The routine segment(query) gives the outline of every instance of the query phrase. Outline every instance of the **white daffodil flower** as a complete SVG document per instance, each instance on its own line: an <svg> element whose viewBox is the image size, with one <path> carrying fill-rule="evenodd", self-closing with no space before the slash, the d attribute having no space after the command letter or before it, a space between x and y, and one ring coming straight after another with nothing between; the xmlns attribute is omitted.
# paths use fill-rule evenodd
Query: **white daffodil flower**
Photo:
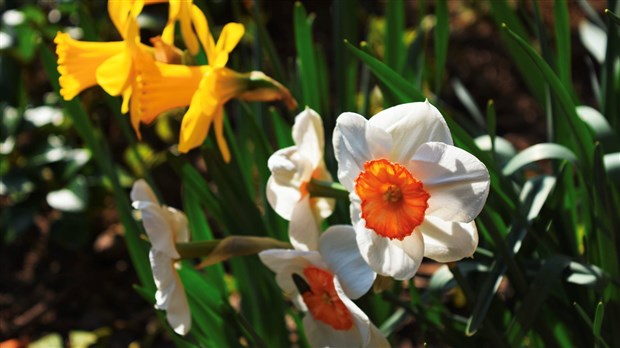
<svg viewBox="0 0 620 348"><path fill-rule="evenodd" d="M332 181L332 177L327 170L323 159L324 149L324 136L322 120L314 110L307 108L296 116L292 131L292 135L295 145L277 151L268 159L268 166L272 174L267 183L267 198L273 209L283 218L289 221L289 235L291 243L297 250L317 250L321 230L320 223L333 212L335 201L331 199L310 197L307 186L311 179L326 181Z"/></svg>
<svg viewBox="0 0 620 348"><path fill-rule="evenodd" d="M291 297L298 308L307 313L302 320L308 341L312 347L389 347L388 341L370 321L367 315L353 303L352 299L358 298L368 291L374 281L376 275L361 257L355 242L355 232L352 226L340 226L329 227L321 237L319 243L319 251L272 249L259 253L259 257L264 264L276 273L276 281L286 294Z"/></svg>
<svg viewBox="0 0 620 348"><path fill-rule="evenodd" d="M334 148L338 166L338 176L341 183L350 193L352 223L356 231L356 239L362 256L375 272L401 280L409 279L414 276L423 258L427 257L440 262L455 261L472 255L478 245L478 234L473 220L481 211L488 195L490 182L488 172L484 164L468 152L453 146L451 134L443 117L437 109L427 101L396 106L378 113L369 120L355 113L343 113L338 117L333 139Z"/></svg>
<svg viewBox="0 0 620 348"><path fill-rule="evenodd" d="M178 210L160 204L152 190L144 180L138 180L134 184L130 195L133 202L132 206L136 209L140 210L144 227L151 243L149 258L155 283L157 290L155 296L156 301L155 308L166 311L167 321L177 334L184 335L188 333L191 327L191 315L183 285L175 268L175 260L181 258L175 247L175 243L188 242L189 238L188 223L186 216Z"/></svg>

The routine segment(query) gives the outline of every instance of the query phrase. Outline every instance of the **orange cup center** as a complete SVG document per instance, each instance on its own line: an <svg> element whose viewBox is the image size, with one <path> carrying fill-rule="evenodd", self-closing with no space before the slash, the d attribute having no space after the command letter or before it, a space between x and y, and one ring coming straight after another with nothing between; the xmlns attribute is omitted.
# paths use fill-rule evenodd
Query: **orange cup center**
<svg viewBox="0 0 620 348"><path fill-rule="evenodd" d="M430 195L424 188L422 182L413 176L406 167L385 159L367 161L364 165L364 169L355 180L355 192L361 200L361 214L366 223L366 227L381 236L388 238L401 240L413 233L414 229L423 222Z"/></svg>
<svg viewBox="0 0 620 348"><path fill-rule="evenodd" d="M313 266L307 266L303 272L309 288L301 294L304 301L314 319L322 322L337 330L350 330L353 326L353 319L350 312L337 294L333 281L334 277L332 273L326 270Z"/></svg>

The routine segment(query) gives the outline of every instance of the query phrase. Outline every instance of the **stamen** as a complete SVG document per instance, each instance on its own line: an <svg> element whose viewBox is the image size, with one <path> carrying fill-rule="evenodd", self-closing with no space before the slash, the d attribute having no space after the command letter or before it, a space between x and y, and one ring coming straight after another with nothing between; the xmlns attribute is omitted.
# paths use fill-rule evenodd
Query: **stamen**
<svg viewBox="0 0 620 348"><path fill-rule="evenodd" d="M355 190L361 201L361 214L366 223L366 227L386 238L401 240L412 234L416 227L423 223L425 212L428 206L429 193L424 190L422 182L417 179L403 166L385 159L367 161L364 165L364 169L356 179L355 184Z"/></svg>

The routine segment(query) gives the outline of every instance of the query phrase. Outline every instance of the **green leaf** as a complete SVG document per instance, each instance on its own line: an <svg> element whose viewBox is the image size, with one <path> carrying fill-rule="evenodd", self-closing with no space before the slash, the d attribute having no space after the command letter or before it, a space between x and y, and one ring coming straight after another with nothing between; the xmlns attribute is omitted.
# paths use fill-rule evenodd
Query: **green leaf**
<svg viewBox="0 0 620 348"><path fill-rule="evenodd" d="M519 216L514 220L505 242L496 230L491 229L498 252L498 257L492 265L489 273L482 285L477 291L478 295L467 324L466 335L474 335L487 319L487 314L504 274L509 270L514 287L520 293L525 293L526 283L521 270L516 263L514 257L520 250L523 240L527 234L529 225L539 213L550 194L556 182L555 178L546 176L539 176L527 181L522 190L520 198L521 204ZM498 221L488 220L494 218L490 208L485 207L481 215L482 221L492 228L502 223Z"/></svg>
<svg viewBox="0 0 620 348"><path fill-rule="evenodd" d="M67 212L81 212L85 210L88 204L88 200L89 194L86 180L83 176L79 176L69 183L67 187L60 190L48 192L46 199L47 203L53 208Z"/></svg>
<svg viewBox="0 0 620 348"><path fill-rule="evenodd" d="M620 152L616 152L614 153L606 154L603 159L604 161L604 166L607 173L607 176L615 180L615 182L620 182Z"/></svg>
<svg viewBox="0 0 620 348"><path fill-rule="evenodd" d="M576 111L581 120L587 124L593 132L596 140L599 140L607 150L620 150L620 140L613 130L605 117L597 110L589 106L578 106Z"/></svg>
<svg viewBox="0 0 620 348"><path fill-rule="evenodd" d="M350 15L358 10L358 0L341 0L333 2L334 15L332 16L333 38L334 65L331 73L335 75L335 99L333 100L335 107L333 114L338 115L343 112L348 111L352 111L356 109L356 101L355 97L357 92L358 69L359 65L351 54L343 44L344 39L353 42L357 42L358 38L358 33L357 18ZM332 129L334 125L324 121L326 130L326 136L329 137L327 130Z"/></svg>
<svg viewBox="0 0 620 348"><path fill-rule="evenodd" d="M499 166L504 165L511 159L516 155L516 151L513 145L509 141L502 137L495 137L495 141L492 143L490 135L482 135L474 139L476 146L481 150L490 152L493 151L492 146L494 145L495 149L494 150L495 158Z"/></svg>
<svg viewBox="0 0 620 348"><path fill-rule="evenodd" d="M505 176L510 176L522 168L537 161L548 159L555 159L566 160L574 163L578 163L578 159L573 152L564 146L553 143L544 143L531 146L521 152L509 161L503 169L502 172Z"/></svg>
<svg viewBox="0 0 620 348"><path fill-rule="evenodd" d="M148 248L145 242L140 239L141 229L131 215L132 210L127 193L121 185L114 166L111 153L99 129L94 126L88 117L87 113L77 99L70 101L62 101L62 105L67 112L76 130L92 153L93 157L99 168L112 184L113 192L120 219L125 229L125 240L133 263L141 283L148 288L154 288L153 278L147 256ZM41 61L52 85L57 94L60 88L58 81L59 76L57 69L55 56L46 45L40 45Z"/></svg>
<svg viewBox="0 0 620 348"><path fill-rule="evenodd" d="M571 261L569 265L569 273L566 279L567 282L575 284L596 287L601 287L605 285L604 282L605 280L603 271L600 268L593 265L580 263L581 262Z"/></svg>
<svg viewBox="0 0 620 348"><path fill-rule="evenodd" d="M283 118L276 108L270 106L269 111L272 122L272 125L277 148L280 149L293 145L293 142L291 134L291 126L285 122Z"/></svg>
<svg viewBox="0 0 620 348"><path fill-rule="evenodd" d="M607 117L612 127L618 132L620 132L620 99L616 97L620 94L620 70L617 68L620 63L620 33L618 28L609 23L607 26L609 29L607 33L607 41L605 55L605 60L602 67L601 74L601 99L600 101L602 113ZM613 21L613 16L609 16L609 22Z"/></svg>
<svg viewBox="0 0 620 348"><path fill-rule="evenodd" d="M385 23L386 21L385 40L385 49L384 58L385 64L395 71L398 72L402 71L405 55L404 35L405 23L405 3L401 0L393 0L387 2L386 14Z"/></svg>
<svg viewBox="0 0 620 348"><path fill-rule="evenodd" d="M609 9L605 9L605 14L609 17L612 22L619 26L620 26L620 16L619 16L610 10Z"/></svg>
<svg viewBox="0 0 620 348"><path fill-rule="evenodd" d="M596 307L594 319L592 327L593 327L593 333L596 337L600 337L601 333L601 329L604 316L604 306L603 302L599 301Z"/></svg>
<svg viewBox="0 0 620 348"><path fill-rule="evenodd" d="M601 65L605 60L605 53L607 45L607 35L605 31L598 26L588 21L582 21L579 25L579 33L581 42L588 51L596 60Z"/></svg>
<svg viewBox="0 0 620 348"><path fill-rule="evenodd" d="M256 24L258 34L258 38L260 46L267 57L273 69L273 75L278 82L285 83L285 78L284 69L280 57L277 53L272 40L266 28L263 16L262 17L260 5L261 2L257 1L251 7L250 15Z"/></svg>
<svg viewBox="0 0 620 348"><path fill-rule="evenodd" d="M219 200L211 191L208 184L198 171L188 163L184 161L180 157L168 154L167 160L170 164L170 165L182 179L183 184L187 186L189 190L195 193L200 200L203 206L213 217L219 224L224 225L222 218L224 213Z"/></svg>
<svg viewBox="0 0 620 348"><path fill-rule="evenodd" d="M391 91L400 97L400 102L411 101L422 101L426 99L422 93L413 85L407 81L400 75L388 67L383 63L377 59L350 44L349 42L345 40L346 47L359 59L366 64L377 78L390 88Z"/></svg>
<svg viewBox="0 0 620 348"><path fill-rule="evenodd" d="M532 66L528 61L526 54L520 49L517 44L509 39L508 35L502 32L502 38L505 43L509 53L518 69L528 88L536 99L540 102L544 101L544 84L541 84L538 76ZM493 20L499 25L506 23L508 27L512 28L519 37L527 37L527 32L523 26L516 12L511 9L507 0L495 0L487 2L490 6Z"/></svg>
<svg viewBox="0 0 620 348"><path fill-rule="evenodd" d="M219 292L217 286L209 282L196 271L192 269L190 264L184 263L183 267L177 271L182 281L185 289L192 314L192 327L191 331L193 335L204 336L200 340L200 344L206 344L211 347L237 346L238 342L236 333L238 328L231 324L233 323L234 313L226 301L224 296Z"/></svg>
<svg viewBox="0 0 620 348"><path fill-rule="evenodd" d="M99 338L95 332L83 331L70 331L69 334L69 343L70 347L77 348L87 348L96 343Z"/></svg>
<svg viewBox="0 0 620 348"><path fill-rule="evenodd" d="M449 20L448 15L447 0L438 0L436 3L436 10L435 14L436 18L436 24L434 34L435 60L435 88L436 94L439 94L447 57L449 33Z"/></svg>
<svg viewBox="0 0 620 348"><path fill-rule="evenodd" d="M568 11L567 1L556 1L554 4L554 22L556 41L556 57L555 61L557 66L558 75L560 80L568 90L572 87L571 70L571 42Z"/></svg>
<svg viewBox="0 0 620 348"><path fill-rule="evenodd" d="M560 143L570 148L578 157L584 171L587 180L590 174L589 174L593 161L593 140L591 136L583 126L583 122L579 118L576 112L576 108L568 92L561 82L551 69L534 50L532 47L505 25L504 24L503 29L509 36L521 49L529 58L529 60L545 78L556 97L565 119L558 119L554 120L555 126L567 127L567 134L558 133Z"/></svg>
<svg viewBox="0 0 620 348"><path fill-rule="evenodd" d="M311 28L311 21L308 17L306 12L303 6L300 2L296 2L294 10L294 25L295 43L297 52L303 98L303 102L300 106L308 105L320 114L323 114L319 91L319 84L316 58L316 54L313 43Z"/></svg>
<svg viewBox="0 0 620 348"><path fill-rule="evenodd" d="M537 273L527 293L523 299L507 329L507 335L511 346L516 346L521 345L524 338L527 333L534 324L548 326L541 317L539 321L539 314L552 288L556 287L561 283L562 277L562 273L570 263L569 259L560 255L554 255L546 260L543 266ZM557 322L556 325L561 325L561 322Z"/></svg>
<svg viewBox="0 0 620 348"><path fill-rule="evenodd" d="M491 151L494 155L496 152L496 145L497 147L496 140L496 115L495 108L493 100L489 100L487 103L486 115L487 127L487 132L490 138L491 142Z"/></svg>
<svg viewBox="0 0 620 348"><path fill-rule="evenodd" d="M592 330L595 340L594 348L602 347L609 348L609 345L605 341L600 334L604 310L603 303L599 301L596 307L595 314L595 322L593 323L589 316L581 306L575 301L573 304L577 312L580 316Z"/></svg>
<svg viewBox="0 0 620 348"><path fill-rule="evenodd" d="M402 308L398 308L391 316L387 318L379 328L382 334L386 337L390 335L400 327L402 327L409 319L410 321L411 314L406 311Z"/></svg>
<svg viewBox="0 0 620 348"><path fill-rule="evenodd" d="M28 347L37 348L63 348L64 346L61 334L56 333L52 333L42 337L35 341L29 344Z"/></svg>
<svg viewBox="0 0 620 348"><path fill-rule="evenodd" d="M456 95L459 100L467 110L474 120L479 127L481 128L485 127L485 121L480 110L476 104L473 98L465 86L461 82L457 77L452 80L452 86Z"/></svg>

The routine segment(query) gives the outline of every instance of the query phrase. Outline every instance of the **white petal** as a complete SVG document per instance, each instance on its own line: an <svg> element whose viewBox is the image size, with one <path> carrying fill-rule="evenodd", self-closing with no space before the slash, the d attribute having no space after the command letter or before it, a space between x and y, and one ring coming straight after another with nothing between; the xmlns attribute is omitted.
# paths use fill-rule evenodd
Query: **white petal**
<svg viewBox="0 0 620 348"><path fill-rule="evenodd" d="M360 344L356 345L357 346L366 347L369 341L370 329L371 323L368 317L351 299L347 297L338 278L334 278L334 285L336 292L340 299L347 308L351 314L353 319L354 323L359 339Z"/></svg>
<svg viewBox="0 0 620 348"><path fill-rule="evenodd" d="M314 319L309 311L305 315L302 321L307 339L311 347L361 347L363 343L355 326L349 330L335 330L330 326L320 321Z"/></svg>
<svg viewBox="0 0 620 348"><path fill-rule="evenodd" d="M376 277L376 273L371 269L361 255L357 246L355 232L352 226L346 225L335 225L327 229L320 238L320 245L319 250L324 261L339 280L347 296L353 299L357 299L366 293L372 285Z"/></svg>
<svg viewBox="0 0 620 348"><path fill-rule="evenodd" d="M133 202L138 201L142 201L154 203L158 205L160 204L156 196L150 187L144 179L138 179L134 184L130 193L130 197Z"/></svg>
<svg viewBox="0 0 620 348"><path fill-rule="evenodd" d="M367 120L360 115L353 113L343 113L338 117L333 137L333 143L335 155L338 162L338 176L339 180L349 191L353 191L354 181L362 170L365 162L375 158L387 157L391 147L391 136L386 132L378 128L368 124Z"/></svg>
<svg viewBox="0 0 620 348"><path fill-rule="evenodd" d="M176 243L183 243L188 242L190 238L189 233L188 225L188 221L186 216L183 212L171 207L164 207L167 213L167 217L170 225L173 232L173 238Z"/></svg>
<svg viewBox="0 0 620 348"><path fill-rule="evenodd" d="M369 341L366 347L379 348L389 348L390 346L389 342L376 326L371 323L370 328Z"/></svg>
<svg viewBox="0 0 620 348"><path fill-rule="evenodd" d="M418 147L427 142L433 141L446 143L452 145L452 138L448 127L441 113L432 105L427 101L421 102L398 105L384 110L369 119L369 123L390 133L392 137L393 147L390 153L390 159L395 162L406 163L412 158Z"/></svg>
<svg viewBox="0 0 620 348"><path fill-rule="evenodd" d="M313 110L307 107L306 109L296 116L292 131L292 136L300 154L308 160L313 168L317 168L323 160L324 142L324 135L323 124L320 116Z"/></svg>
<svg viewBox="0 0 620 348"><path fill-rule="evenodd" d="M418 228L423 235L424 241L424 256L439 262L451 262L460 260L466 257L472 256L478 244L478 235L476 226L474 222L466 223L458 223L445 221L435 217L427 216L422 224Z"/></svg>
<svg viewBox="0 0 620 348"><path fill-rule="evenodd" d="M315 197L311 199L311 203L314 209L315 213L319 216L324 219L330 216L333 212L336 204L336 200L331 198ZM332 176L326 168L324 162L321 162L318 168L316 168L312 178L322 181L332 182L333 180Z"/></svg>
<svg viewBox="0 0 620 348"><path fill-rule="evenodd" d="M362 256L372 269L379 274L392 277L398 280L406 280L412 278L417 271L421 263L423 254L423 241L420 233L413 233L410 237L419 238L419 240L409 241L405 244L401 243L396 243L392 240L380 236L373 231L365 228L365 220L361 219L355 224L356 235L356 239ZM415 251L420 249L420 245L422 250ZM409 252L407 253L404 248Z"/></svg>
<svg viewBox="0 0 620 348"><path fill-rule="evenodd" d="M426 215L435 216L447 221L464 222L470 222L479 214L483 207L489 192L490 181L488 172L484 164L474 156L463 150L450 145L434 142L430 142L421 146L408 166L413 176L422 181L425 189L430 195Z"/></svg>
<svg viewBox="0 0 620 348"><path fill-rule="evenodd" d="M301 196L299 189L291 186L281 185L276 182L272 175L268 180L266 189L267 199L270 205L279 216L286 220L290 221L293 211L295 205L299 200Z"/></svg>
<svg viewBox="0 0 620 348"><path fill-rule="evenodd" d="M301 197L300 188L303 182L309 181L312 175L313 168L308 160L299 155L297 148L293 146L276 151L268 160L268 166L272 174L268 180L266 190L268 202L277 213L286 220L290 220L294 205Z"/></svg>
<svg viewBox="0 0 620 348"><path fill-rule="evenodd" d="M314 198L310 198L310 204L312 205L316 215L324 219L330 216L333 212L335 207L336 201L335 199L329 198L319 197Z"/></svg>
<svg viewBox="0 0 620 348"><path fill-rule="evenodd" d="M417 272L417 269L421 263L424 256L425 245L422 233L421 233L416 229L412 234L406 237L401 240L394 239L389 241L390 243L395 245L399 247L415 262L416 266L414 273Z"/></svg>
<svg viewBox="0 0 620 348"><path fill-rule="evenodd" d="M304 268L312 264L320 268L325 268L327 267L321 259L320 254L316 251L309 251L282 249L271 249L260 252L258 255L262 262L276 274L276 281L280 287L287 295L292 296L298 293L297 289L292 279L292 274L296 273L302 276Z"/></svg>
<svg viewBox="0 0 620 348"><path fill-rule="evenodd" d="M183 335L190 331L191 323L191 316L187 300L183 286L174 267L174 263L172 259L163 253L151 249L149 256L154 279L157 290L155 296L156 301L155 308L166 311L167 320L176 333Z"/></svg>
<svg viewBox="0 0 620 348"><path fill-rule="evenodd" d="M319 224L313 212L309 195L305 195L305 197L295 204L291 217L288 230L290 241L294 248L298 250L318 250L320 233L321 231Z"/></svg>
<svg viewBox="0 0 620 348"><path fill-rule="evenodd" d="M156 204L145 201L135 201L132 206L141 211L143 225L151 243L151 246L154 250L165 253L168 257L175 258L179 258L179 255L174 244L173 238L174 238L172 229L169 223L167 210Z"/></svg>
<svg viewBox="0 0 620 348"><path fill-rule="evenodd" d="M180 335L184 335L188 333L191 327L191 314L186 296L182 284L178 278L179 277L175 273L178 283L171 296L166 313L167 320L175 332Z"/></svg>

